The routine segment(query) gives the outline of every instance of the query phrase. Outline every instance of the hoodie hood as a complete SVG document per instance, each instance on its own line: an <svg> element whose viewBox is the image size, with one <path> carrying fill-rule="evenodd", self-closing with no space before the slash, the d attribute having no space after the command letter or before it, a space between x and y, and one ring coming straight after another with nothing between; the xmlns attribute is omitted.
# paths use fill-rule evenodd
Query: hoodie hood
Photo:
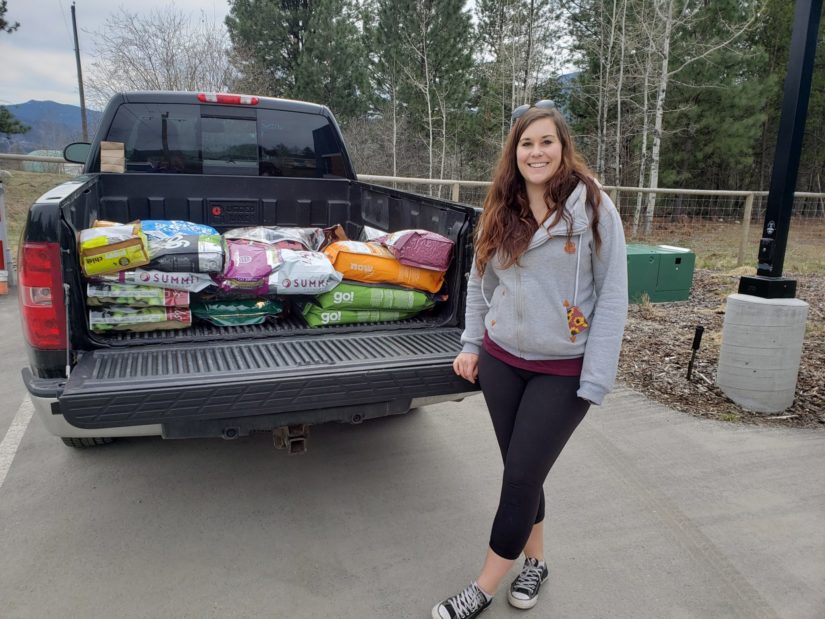
<svg viewBox="0 0 825 619"><path fill-rule="evenodd" d="M572 216L572 236L581 235L586 231L589 225L589 220L586 211L586 185L580 182L565 202L564 208ZM567 236L567 223L563 217L554 225L548 220L535 232L527 249L530 250L541 245L546 242L552 237Z"/></svg>

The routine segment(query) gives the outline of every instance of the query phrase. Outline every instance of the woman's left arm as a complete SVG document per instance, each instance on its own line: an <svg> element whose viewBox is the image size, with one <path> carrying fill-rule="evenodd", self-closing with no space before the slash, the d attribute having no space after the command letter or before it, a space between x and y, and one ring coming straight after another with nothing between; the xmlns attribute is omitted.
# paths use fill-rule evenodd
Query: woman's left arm
<svg viewBox="0 0 825 619"><path fill-rule="evenodd" d="M615 380L628 307L627 259L624 233L619 213L606 193L602 192L598 227L602 241L599 254L592 253L592 269L597 300L590 324L588 338L586 344L578 396L598 405L612 388Z"/></svg>

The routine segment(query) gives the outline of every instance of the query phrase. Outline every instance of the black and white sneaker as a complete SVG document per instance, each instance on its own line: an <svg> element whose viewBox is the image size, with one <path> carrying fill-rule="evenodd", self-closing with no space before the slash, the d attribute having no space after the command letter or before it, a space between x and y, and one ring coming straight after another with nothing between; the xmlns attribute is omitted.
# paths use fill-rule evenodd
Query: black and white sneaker
<svg viewBox="0 0 825 619"><path fill-rule="evenodd" d="M474 581L462 591L456 595L446 599L435 606L432 610L432 619L472 619L476 617L491 604L492 598L487 596L478 586Z"/></svg>
<svg viewBox="0 0 825 619"><path fill-rule="evenodd" d="M537 603L539 590L543 582L548 578L549 572L544 561L539 562L537 559L527 557L525 560L522 570L512 583L508 591L508 600L511 605L520 609L530 609Z"/></svg>

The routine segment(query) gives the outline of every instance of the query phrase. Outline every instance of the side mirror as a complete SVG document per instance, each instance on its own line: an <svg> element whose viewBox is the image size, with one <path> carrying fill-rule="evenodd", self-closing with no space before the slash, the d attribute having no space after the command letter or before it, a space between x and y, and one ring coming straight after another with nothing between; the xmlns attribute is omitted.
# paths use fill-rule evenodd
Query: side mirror
<svg viewBox="0 0 825 619"><path fill-rule="evenodd" d="M85 164L92 144L84 142L76 142L70 144L63 149L63 158L70 162L74 163Z"/></svg>

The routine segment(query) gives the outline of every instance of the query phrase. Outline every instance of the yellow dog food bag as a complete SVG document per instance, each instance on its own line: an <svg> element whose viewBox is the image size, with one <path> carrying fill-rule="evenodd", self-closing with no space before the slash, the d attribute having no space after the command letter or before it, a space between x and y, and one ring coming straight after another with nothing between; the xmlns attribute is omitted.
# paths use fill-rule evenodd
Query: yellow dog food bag
<svg viewBox="0 0 825 619"><path fill-rule="evenodd" d="M149 263L146 239L138 224L127 224L85 229L80 232L80 261L83 272L86 277L110 274L143 266Z"/></svg>
<svg viewBox="0 0 825 619"><path fill-rule="evenodd" d="M375 243L352 241L338 241L329 245L324 251L336 270L343 274L344 279L368 283L387 283L435 293L442 287L445 273L401 264L388 249Z"/></svg>

